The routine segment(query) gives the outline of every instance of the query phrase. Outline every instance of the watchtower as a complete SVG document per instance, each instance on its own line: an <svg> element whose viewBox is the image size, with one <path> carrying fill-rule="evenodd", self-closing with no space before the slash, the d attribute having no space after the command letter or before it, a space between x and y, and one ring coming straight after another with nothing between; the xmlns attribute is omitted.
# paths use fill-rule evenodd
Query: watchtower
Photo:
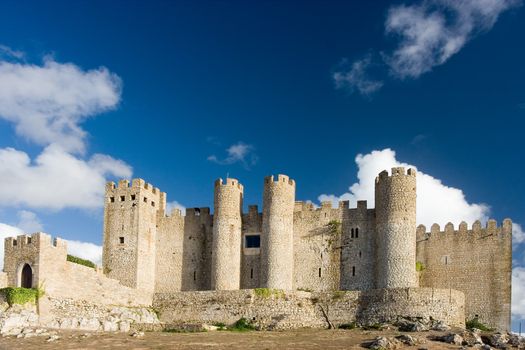
<svg viewBox="0 0 525 350"><path fill-rule="evenodd" d="M405 168L401 167L392 168L391 177L386 170L380 173L375 182L376 228L376 288L393 288L414 287L418 285L416 270L416 172L413 168L405 172Z"/></svg>
<svg viewBox="0 0 525 350"><path fill-rule="evenodd" d="M295 181L284 175L278 175L275 179L273 175L264 178L263 207L263 216L261 242L261 286L266 288L285 289L293 289L293 269L294 261L293 238L293 215L295 203Z"/></svg>
<svg viewBox="0 0 525 350"><path fill-rule="evenodd" d="M242 235L241 231L242 225L242 210L243 186L235 179L228 177L224 183L222 179L215 180L214 198L213 235L211 273L211 290L235 290L240 288L241 249Z"/></svg>
<svg viewBox="0 0 525 350"><path fill-rule="evenodd" d="M166 204L166 194L141 179L132 179L131 187L128 180L120 180L117 187L113 182L107 183L106 188L104 216L104 233L103 266L104 272L108 277L116 279L126 286L143 290L147 292L153 292L155 284L156 229L157 211L164 212Z"/></svg>

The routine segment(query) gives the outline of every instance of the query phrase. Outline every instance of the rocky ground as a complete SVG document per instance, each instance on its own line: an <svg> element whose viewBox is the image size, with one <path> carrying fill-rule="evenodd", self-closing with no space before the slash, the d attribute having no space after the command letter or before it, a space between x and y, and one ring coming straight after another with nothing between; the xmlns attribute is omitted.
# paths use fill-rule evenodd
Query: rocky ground
<svg viewBox="0 0 525 350"><path fill-rule="evenodd" d="M380 330L353 329L349 330L319 330L271 331L248 331L244 332L222 331L189 332L185 333L169 332L93 332L51 331L40 328L32 329L24 329L18 336L5 336L0 339L0 349L145 349L226 349L230 350L263 349L345 349L349 348L394 349L497 349L525 348L525 339L513 335L461 330L457 329L438 331L402 332L396 327L388 326Z"/></svg>

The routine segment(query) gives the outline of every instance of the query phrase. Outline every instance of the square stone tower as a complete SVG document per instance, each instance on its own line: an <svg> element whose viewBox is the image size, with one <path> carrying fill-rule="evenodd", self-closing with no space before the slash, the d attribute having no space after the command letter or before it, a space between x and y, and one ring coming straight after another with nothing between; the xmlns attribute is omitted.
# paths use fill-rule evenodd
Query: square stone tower
<svg viewBox="0 0 525 350"><path fill-rule="evenodd" d="M104 235L103 266L104 272L108 277L116 279L126 286L143 290L147 292L153 292L155 285L155 270L157 219L157 212L164 212L166 203L166 195L158 189L140 179L133 179L131 186L127 180L120 180L117 187L112 181L106 185L105 207L104 214Z"/></svg>

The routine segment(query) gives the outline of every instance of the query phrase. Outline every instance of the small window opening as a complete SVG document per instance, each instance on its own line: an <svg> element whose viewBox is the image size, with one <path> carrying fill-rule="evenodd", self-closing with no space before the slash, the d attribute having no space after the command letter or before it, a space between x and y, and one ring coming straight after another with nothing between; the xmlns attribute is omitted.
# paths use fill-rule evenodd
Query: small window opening
<svg viewBox="0 0 525 350"><path fill-rule="evenodd" d="M110 197L110 202L113 203L115 202L115 197Z"/></svg>
<svg viewBox="0 0 525 350"><path fill-rule="evenodd" d="M124 244L124 237L119 237L119 242L120 244Z"/></svg>
<svg viewBox="0 0 525 350"><path fill-rule="evenodd" d="M351 231L351 238L354 238L354 228L352 228Z"/></svg>
<svg viewBox="0 0 525 350"><path fill-rule="evenodd" d="M153 207L155 207L155 203L153 200L151 203L152 208Z"/></svg>
<svg viewBox="0 0 525 350"><path fill-rule="evenodd" d="M196 271L194 271L193 274L193 280L196 281Z"/></svg>
<svg viewBox="0 0 525 350"><path fill-rule="evenodd" d="M28 237L27 242L29 244L33 243L32 242L32 238L30 237Z"/></svg>
<svg viewBox="0 0 525 350"><path fill-rule="evenodd" d="M246 236L245 237L245 248L260 248L260 235L248 235Z"/></svg>
<svg viewBox="0 0 525 350"><path fill-rule="evenodd" d="M120 196L120 201L125 201L125 196Z"/></svg>
<svg viewBox="0 0 525 350"><path fill-rule="evenodd" d="M362 254L361 250L360 252L359 250L359 256L361 259Z"/></svg>
<svg viewBox="0 0 525 350"><path fill-rule="evenodd" d="M355 266L353 266L352 269L352 276L355 276Z"/></svg>
<svg viewBox="0 0 525 350"><path fill-rule="evenodd" d="M448 265L448 256L445 256L445 265Z"/></svg>
<svg viewBox="0 0 525 350"><path fill-rule="evenodd" d="M147 203L147 197L144 197L143 201L146 203Z"/></svg>
<svg viewBox="0 0 525 350"><path fill-rule="evenodd" d="M250 279L253 279L253 267L250 272Z"/></svg>
<svg viewBox="0 0 525 350"><path fill-rule="evenodd" d="M136 195L132 194L134 195L131 195L131 199L133 202L136 198Z"/></svg>
<svg viewBox="0 0 525 350"><path fill-rule="evenodd" d="M319 268L318 271L318 276L321 277L321 268Z"/></svg>
<svg viewBox="0 0 525 350"><path fill-rule="evenodd" d="M327 217L327 213L325 213L324 216Z"/></svg>
<svg viewBox="0 0 525 350"><path fill-rule="evenodd" d="M17 240L15 240L17 239L13 240L13 246L17 246Z"/></svg>
<svg viewBox="0 0 525 350"><path fill-rule="evenodd" d="M355 230L355 238L358 238L359 233L359 229L357 227Z"/></svg>

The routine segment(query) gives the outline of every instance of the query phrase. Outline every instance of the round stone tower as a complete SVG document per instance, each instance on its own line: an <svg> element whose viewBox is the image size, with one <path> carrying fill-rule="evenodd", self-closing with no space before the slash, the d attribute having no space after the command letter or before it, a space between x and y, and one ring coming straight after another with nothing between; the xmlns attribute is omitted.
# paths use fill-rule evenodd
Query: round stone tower
<svg viewBox="0 0 525 350"><path fill-rule="evenodd" d="M405 167L392 168L392 173L390 177L387 171L381 172L375 182L376 240L377 247L376 268L376 288L392 288L417 287L418 283L416 269L416 173L415 169L409 169L405 174Z"/></svg>
<svg viewBox="0 0 525 350"><path fill-rule="evenodd" d="M263 216L261 242L261 287L268 288L283 289L288 290L293 289L293 267L294 263L293 248L293 216L295 201L295 181L284 175L278 175L276 180L273 176L265 177L264 183L263 202Z"/></svg>
<svg viewBox="0 0 525 350"><path fill-rule="evenodd" d="M242 223L242 210L243 186L235 179L227 178L224 184L222 179L215 180L213 227L213 237L211 271L211 290L233 290L240 289L241 246L242 235L241 231Z"/></svg>

